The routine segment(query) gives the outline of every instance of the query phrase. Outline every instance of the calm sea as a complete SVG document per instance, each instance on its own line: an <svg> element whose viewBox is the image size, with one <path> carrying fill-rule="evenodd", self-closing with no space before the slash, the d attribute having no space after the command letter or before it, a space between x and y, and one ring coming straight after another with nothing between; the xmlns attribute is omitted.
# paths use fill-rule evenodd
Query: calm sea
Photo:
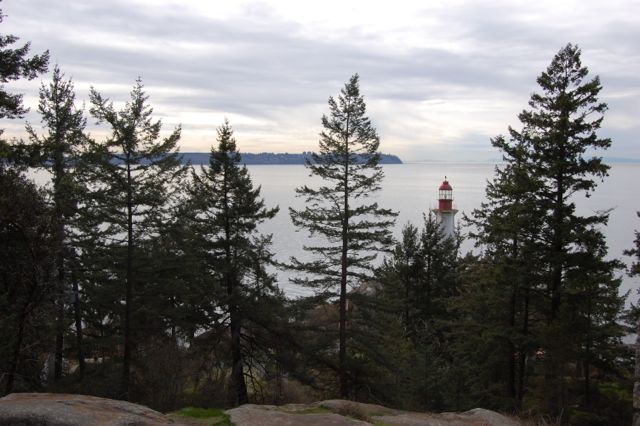
<svg viewBox="0 0 640 426"><path fill-rule="evenodd" d="M420 226L424 214L437 205L438 187L446 176L453 188L454 205L459 211L455 219L461 219L463 211L468 214L483 201L486 182L493 176L495 165L487 163L410 163L383 166L385 176L381 191L371 197L382 207L391 208L399 212L394 233L399 238L402 227L409 221ZM619 257L629 264L630 258L623 255L623 250L633 247L633 229L640 229L640 219L635 215L640 209L640 190L637 185L640 180L640 164L626 164L618 163L612 165L609 175L589 198L581 196L575 198L578 213L585 214L612 209L608 226L604 230L608 243L610 257ZM301 208L304 204L303 200L295 197L295 187L313 182L304 166L292 165L279 166L255 165L248 167L254 182L262 186L262 194L268 206L280 205L280 211L276 217L261 227L262 232L273 234L273 251L279 261L287 261L291 255L303 256L302 247L312 241L305 231L296 231L289 218L288 207ZM288 272L279 272L279 283L289 296L308 294L309 290L296 287L288 282ZM633 289L631 299L637 299L635 289L639 287L640 280L624 276L622 291ZM467 240L462 247L463 252L473 249L473 242Z"/></svg>
<svg viewBox="0 0 640 426"><path fill-rule="evenodd" d="M398 237L403 226L408 222L418 225L422 224L423 215L437 204L438 187L446 176L453 188L454 205L459 210L456 219L460 219L464 211L468 214L483 201L486 183L493 175L495 165L487 163L411 163L383 166L385 177L380 191L370 197L382 206L399 212L393 233ZM292 256L305 257L302 247L315 241L304 231L297 231L290 222L288 207L301 208L305 201L295 196L295 187L306 184L312 185L318 181L311 178L303 165L248 165L254 184L262 186L262 195L268 207L279 206L281 210L274 219L261 225L261 232L273 234L273 250L277 260L284 262ZM629 263L630 259L622 254L625 249L631 248L634 237L633 231L640 228L640 221L635 214L640 208L640 164L617 164L612 165L609 176L601 183L589 199L581 195L575 199L578 213L585 214L611 209L609 224L604 230L609 247L610 257L618 257ZM309 289L296 287L288 282L289 271L278 271L279 283L288 295L292 297L309 293ZM636 290L640 284L640 280L625 277L621 291L633 290L631 296L633 300L637 299ZM42 185L49 179L47 173L35 172L31 175ZM462 247L463 252L473 249L473 243L467 240Z"/></svg>

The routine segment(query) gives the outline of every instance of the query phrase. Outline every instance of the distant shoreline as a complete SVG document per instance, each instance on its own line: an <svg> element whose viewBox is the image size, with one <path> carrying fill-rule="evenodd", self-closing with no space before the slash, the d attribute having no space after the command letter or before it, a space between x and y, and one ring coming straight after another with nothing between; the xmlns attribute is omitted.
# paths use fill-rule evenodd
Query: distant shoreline
<svg viewBox="0 0 640 426"><path fill-rule="evenodd" d="M248 165L304 165L307 159L311 159L312 152L294 153L270 153L265 152L261 153L241 153L241 163ZM183 163L189 162L194 165L205 165L209 164L210 153L206 152L182 152ZM403 164L402 160L395 155L389 154L381 154L380 164Z"/></svg>

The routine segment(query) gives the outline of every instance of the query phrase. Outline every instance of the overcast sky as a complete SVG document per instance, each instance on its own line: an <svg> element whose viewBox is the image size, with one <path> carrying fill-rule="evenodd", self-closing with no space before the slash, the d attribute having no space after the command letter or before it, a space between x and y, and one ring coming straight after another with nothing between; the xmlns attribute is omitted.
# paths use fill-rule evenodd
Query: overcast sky
<svg viewBox="0 0 640 426"><path fill-rule="evenodd" d="M298 152L315 149L329 95L335 95L353 73L359 73L369 114L381 138L381 151L399 155L405 161L434 160L483 160L500 157L490 146L489 137L506 133L508 126L520 127L517 116L537 87L535 81L561 47L571 42L581 46L583 64L602 80L601 99L609 104L601 134L613 138L613 146L605 155L640 159L640 1L593 0L571 1L351 1L347 0L297 1L211 1L127 0L123 1L5 0L0 5L6 17L0 27L1 34L11 33L32 44L32 53L49 49L52 59L75 83L78 100L87 102L90 85L116 103L125 102L136 77L141 76L157 117L162 119L167 132L180 123L183 127L181 151L208 151L215 138L215 128L228 116L242 152ZM25 93L25 103L35 109L40 79L30 82L10 83L8 89ZM21 134L23 121L1 123L11 135ZM91 119L91 134L98 139L108 130L94 125ZM32 112L26 119L37 125L40 119Z"/></svg>

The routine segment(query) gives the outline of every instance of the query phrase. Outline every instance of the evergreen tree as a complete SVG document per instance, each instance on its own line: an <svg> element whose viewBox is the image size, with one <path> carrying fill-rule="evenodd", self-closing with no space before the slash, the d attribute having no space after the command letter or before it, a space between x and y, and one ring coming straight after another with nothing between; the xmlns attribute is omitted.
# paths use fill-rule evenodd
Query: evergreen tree
<svg viewBox="0 0 640 426"><path fill-rule="evenodd" d="M496 166L494 178L488 182L485 201L472 212L472 217L465 218L472 227L470 237L475 239L476 246L483 249L484 259L467 265L471 269L476 269L487 275L483 280L486 286L472 284L468 291L476 295L461 303L461 309L485 311L490 307L504 314L495 316L496 322L490 325L493 329L491 346L497 349L503 366L498 369L504 373L489 383L482 384L480 388L496 390L495 398L509 401L501 406L511 409L521 407L527 380L526 361L538 347L531 335L530 325L533 307L538 301L540 279L537 268L540 262L536 260L538 231L541 225L541 216L533 196L541 183L531 171L525 136L509 127L511 141L499 136L491 140L492 145L502 152L503 165ZM485 357L487 369L496 367L492 364L501 363L492 357ZM473 307L475 301L487 304ZM474 272L468 272L466 276L474 276ZM481 301L486 297L494 301Z"/></svg>
<svg viewBox="0 0 640 426"><path fill-rule="evenodd" d="M101 303L114 311L112 317L120 318L124 347L121 390L121 398L130 399L131 366L137 335L138 315L142 302L136 295L145 284L143 270L145 266L143 248L145 242L160 235L171 216L186 168L181 165L177 145L180 138L180 128L175 129L168 137L160 139L161 122L152 120L153 109L147 104L148 96L144 93L142 83L139 79L134 86L129 100L121 111L117 111L111 102L92 88L90 95L92 115L101 123L107 123L111 128L113 134L102 143L94 144L86 158L87 163L82 173L86 180L92 182L92 195L84 210L87 217L102 225L95 231L100 233L99 244L94 250L103 255L103 262L111 263L100 289L109 300ZM122 302L123 312L118 312Z"/></svg>
<svg viewBox="0 0 640 426"><path fill-rule="evenodd" d="M201 248L203 260L213 283L210 287L214 293L210 296L222 301L224 311L227 315L231 341L231 363L232 367L229 400L233 406L248 403L248 394L245 379L247 367L246 350L251 333L247 333L250 320L255 325L266 318L260 316L261 304L275 301L279 293L273 279L266 272L264 268L272 260L268 248L271 236L265 237L257 235L257 226L264 221L273 218L279 208L268 209L260 195L260 187L254 187L246 166L240 166L240 155L237 149L231 126L226 121L218 130L218 147L212 147L208 169L203 167L199 173L192 173L191 203L193 231Z"/></svg>
<svg viewBox="0 0 640 426"><path fill-rule="evenodd" d="M75 169L87 144L87 139L84 133L86 122L82 110L76 109L74 88L71 80L66 81L58 66L55 66L52 81L48 86L42 83L38 108L46 134L40 137L31 125L27 123L27 129L33 148L40 153L38 166L51 172L53 186L49 191L53 204L56 271L58 306L55 357L55 378L59 379L62 373L65 300L71 286L70 258L74 257L70 239L72 231L71 227L76 215L75 210L81 196ZM81 323L78 309L75 310L76 322L78 358L81 376L84 371L84 362L81 342L82 338ZM73 290L77 304L79 300L78 282L74 279Z"/></svg>
<svg viewBox="0 0 640 426"><path fill-rule="evenodd" d="M607 105L597 99L602 86L598 77L586 81L588 69L582 66L579 47L569 44L558 52L547 69L537 80L543 94L533 94L529 103L532 109L524 111L518 116L525 129L532 174L542 181L540 187L536 190L535 199L543 218L540 237L546 297L550 300L545 313L548 326L544 336L545 356L545 373L543 391L547 411L558 415L566 406L563 364L570 360L563 358L565 339L556 324L561 307L566 300L568 287L567 273L577 262L575 249L579 242L578 237L586 227L605 224L608 215L578 216L572 198L582 192L588 195L597 185L596 179L605 178L609 167L603 163L601 157L590 157L587 151L607 148L612 144L610 139L598 137L597 132L601 125Z"/></svg>
<svg viewBox="0 0 640 426"><path fill-rule="evenodd" d="M6 91L4 84L21 78L25 78L31 80L35 78L40 74L47 71L49 56L48 50L40 55L35 55L29 58L30 43L27 43L20 47L14 48L10 47L20 39L13 35L0 35L0 63L2 63L2 67L0 67L0 118L20 118L29 110L22 105L22 94L12 94ZM0 8L0 24L5 16Z"/></svg>
<svg viewBox="0 0 640 426"><path fill-rule="evenodd" d="M445 380L448 358L448 339L452 300L457 294L457 285L458 241L444 235L440 225L433 214L425 215L422 230L408 223L403 229L402 239L396 246L391 257L386 259L380 271L381 284L377 297L379 308L385 311L391 310L396 312L396 320L400 320L404 329L403 337L409 341L413 349L415 358L412 367L412 383L414 406L424 409L443 409L444 405L443 379Z"/></svg>
<svg viewBox="0 0 640 426"><path fill-rule="evenodd" d="M610 330L612 338L601 340L596 350L591 340L587 343L575 338L574 330L579 322L589 327L608 327L614 325L622 300L616 295L619 282L614 276L618 263L604 261L606 245L598 227L606 225L607 212L583 217L576 213L574 198L583 192L587 195L597 187L597 180L606 177L608 168L598 156L590 156L592 150L609 148L611 141L597 136L607 105L597 100L601 87L598 77L587 81L588 69L581 64L579 48L569 44L558 52L547 69L537 80L542 90L542 94L533 94L529 103L531 108L518 115L524 129L520 132L510 128L510 142L497 137L493 144L505 153L506 168L497 170L497 177L488 189L489 201L487 210L474 212L475 220L480 226L479 241L489 248L488 254L499 268L494 271L506 292L508 304L502 309L509 312L506 357L518 353L519 383L514 390L513 369L510 365L509 394L522 401L523 366L522 358L531 347L529 323L533 314L544 320L539 322L535 340L541 345L543 375L537 378L541 409L548 414L559 415L570 405L568 376L572 367L586 359L605 358L605 353L618 345L618 331ZM590 387L586 377L584 391ZM582 402L588 404L588 394ZM585 261L594 267L585 267Z"/></svg>
<svg viewBox="0 0 640 426"><path fill-rule="evenodd" d="M23 146L11 145L0 138L0 343L0 384L2 392L11 393L14 389L27 390L37 389L41 384L40 373L43 369L40 355L48 349L50 331L52 282L50 278L53 263L50 255L52 251L50 212L45 203L43 194L20 173L25 164ZM4 84L23 78L30 80L46 71L49 57L48 51L28 58L30 47L29 42L18 48L10 47L20 39L13 35L0 35L0 118L21 118L28 110L22 103L22 95L8 92ZM0 8L0 24L5 17ZM1 137L4 129L0 129Z"/></svg>
<svg viewBox="0 0 640 426"><path fill-rule="evenodd" d="M625 251L626 255L635 257L634 261L631 267L629 272L630 276L636 276L640 275L640 231L635 231L635 239L634 241L635 247L631 249ZM640 219L640 211L637 214Z"/></svg>
<svg viewBox="0 0 640 426"><path fill-rule="evenodd" d="M41 387L41 373L44 367L41 355L50 348L51 320L54 316L52 294L55 287L53 278L53 256L52 227L49 210L43 195L32 182L27 181L16 169L0 167L0 379L1 393L8 394L15 390L26 391L37 389Z"/></svg>
<svg viewBox="0 0 640 426"><path fill-rule="evenodd" d="M335 287L339 281L339 377L341 397L349 397L349 380L347 368L347 288L369 278L373 262L379 250L388 248L392 241L390 229L394 223L395 212L380 208L377 203L366 204L365 198L380 189L383 173L379 163L379 137L366 114L366 106L359 88L359 77L355 73L341 91L337 101L332 97L328 98L330 116L323 115L322 122L324 129L320 134L319 149L306 164L311 176L317 176L324 181L316 188L303 186L296 189L297 194L306 200L306 207L300 210L290 209L290 216L295 227L308 229L312 236L319 235L327 240L327 245L305 246L305 250L313 254L317 259L310 261L302 261L292 257L292 268L308 273L308 277L293 279L295 283L313 287L322 292L322 296L326 299L336 296Z"/></svg>
<svg viewBox="0 0 640 426"><path fill-rule="evenodd" d="M640 317L636 319L636 328L635 361L634 383L633 394L633 409L634 411L633 424L637 424L640 418ZM629 276L640 276L640 231L635 231L635 239L634 241L635 247L625 251L626 255L634 257L634 261L631 266L629 272ZM636 214L640 217L640 211Z"/></svg>
<svg viewBox="0 0 640 426"><path fill-rule="evenodd" d="M4 85L9 82L24 78L31 80L47 70L49 55L48 50L40 55L35 55L29 58L30 42L20 47L12 48L10 47L20 39L15 35L0 35L0 74L0 118L20 118L29 110L22 105L22 94L9 93ZM12 147L0 138L0 167L3 167L5 159L20 160L16 147ZM0 23L2 23L5 16L0 8ZM0 129L0 137L4 130Z"/></svg>

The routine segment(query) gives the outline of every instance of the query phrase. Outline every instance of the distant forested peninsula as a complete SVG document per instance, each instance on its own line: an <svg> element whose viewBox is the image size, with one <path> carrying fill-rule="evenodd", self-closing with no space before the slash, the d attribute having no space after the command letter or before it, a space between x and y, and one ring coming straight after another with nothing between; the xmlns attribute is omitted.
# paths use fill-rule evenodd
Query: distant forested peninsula
<svg viewBox="0 0 640 426"><path fill-rule="evenodd" d="M312 152L294 153L272 153L264 152L262 153L241 153L241 163L248 165L273 165L304 164L307 158L311 159ZM184 162L190 161L193 165L205 165L209 163L209 159L210 153L206 152L185 152L181 154ZM381 154L380 164L404 164L398 156L389 154Z"/></svg>

